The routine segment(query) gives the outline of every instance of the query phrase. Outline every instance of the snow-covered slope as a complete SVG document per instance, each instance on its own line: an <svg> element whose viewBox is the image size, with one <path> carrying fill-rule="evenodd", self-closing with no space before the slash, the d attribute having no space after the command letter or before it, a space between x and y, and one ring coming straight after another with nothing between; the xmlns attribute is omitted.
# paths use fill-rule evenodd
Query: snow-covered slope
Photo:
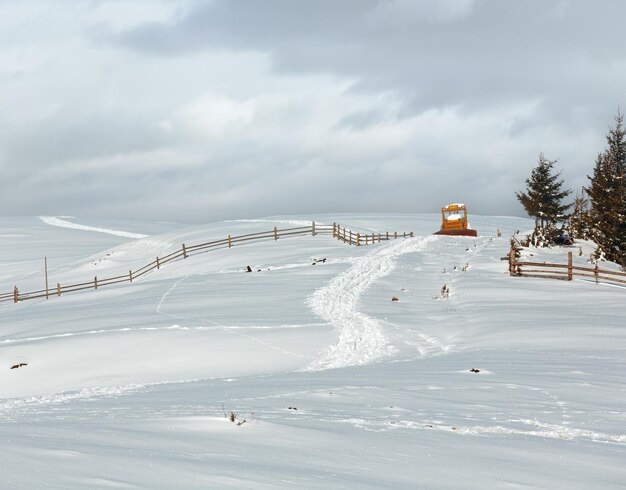
<svg viewBox="0 0 626 490"><path fill-rule="evenodd" d="M415 231L416 237L352 248L327 236L307 236L241 245L172 263L134 282L45 300L0 304L0 424L3 432L0 488L622 488L626 477L626 370L625 289L581 281L565 282L508 277L505 256L511 232L530 227L529 220L501 217L473 217L479 238L430 236L438 227L438 215L345 215L337 216L288 216L225 222L188 228L173 224L105 223L63 217L64 222L26 218L2 219L0 290L40 288L43 284L43 257L48 256L51 282L69 282L129 271L186 244L308 222L338 223L364 231ZM566 250L535 252L535 257L565 260ZM225 417L231 410L247 422L238 426ZM447 300L440 293L444 284L451 289ZM255 272L242 272L248 264Z"/></svg>

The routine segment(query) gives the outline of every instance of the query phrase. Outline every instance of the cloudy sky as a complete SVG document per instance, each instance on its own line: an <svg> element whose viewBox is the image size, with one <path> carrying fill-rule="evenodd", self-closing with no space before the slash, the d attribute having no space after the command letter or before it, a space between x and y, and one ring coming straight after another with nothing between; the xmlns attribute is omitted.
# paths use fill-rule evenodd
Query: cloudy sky
<svg viewBox="0 0 626 490"><path fill-rule="evenodd" d="M523 215L513 192L522 188L540 152L557 161L570 188L583 186L618 107L626 107L625 1L381 0L75 1L0 2L0 206L4 215L61 215L198 222L279 214L342 212L434 212L448 202L466 202L471 213Z"/></svg>

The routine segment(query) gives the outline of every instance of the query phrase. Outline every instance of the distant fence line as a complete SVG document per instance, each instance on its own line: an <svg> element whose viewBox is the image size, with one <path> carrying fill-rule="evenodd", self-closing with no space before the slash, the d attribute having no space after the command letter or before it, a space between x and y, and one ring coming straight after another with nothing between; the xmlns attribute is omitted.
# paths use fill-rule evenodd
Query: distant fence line
<svg viewBox="0 0 626 490"><path fill-rule="evenodd" d="M573 265L573 252L568 252L567 264L559 264L538 262L522 261L517 261L515 251L512 247L508 255L509 266L509 275L517 277L532 277L554 279L570 281L575 277L581 277L594 279L596 283L602 282L626 284L626 273L625 273L598 268L597 264L593 267L583 267Z"/></svg>
<svg viewBox="0 0 626 490"><path fill-rule="evenodd" d="M391 232L365 234L354 232L334 223L333 228L333 237L334 237L350 245L357 245L355 246L367 245L386 240L395 239L400 237L405 238L414 236L413 232L404 232L400 234L397 232L389 233Z"/></svg>
<svg viewBox="0 0 626 490"><path fill-rule="evenodd" d="M413 236L413 232L400 234L395 231L391 236L389 232L382 234L366 234L356 233L343 227L336 223L332 225L323 225L312 222L311 225L284 229L279 230L276 226L270 231L233 236L229 235L225 238L194 245L182 245L181 249L156 259L148 264L134 271L130 269L127 274L106 278L99 278L95 275L93 280L75 284L65 285L58 283L52 288L48 288L47 267L46 271L46 288L38 291L22 292L15 285L13 292L0 294L0 302L6 302L11 301L15 303L31 299L44 298L48 299L52 296L60 296L66 293L87 290L96 290L101 287L121 283L131 283L135 280L155 270L159 269L167 263L209 251L226 248L231 248L235 245L250 241L265 240L277 240L281 238L303 235L330 235L345 243L358 246L373 244L377 241L388 240L393 236L393 238Z"/></svg>

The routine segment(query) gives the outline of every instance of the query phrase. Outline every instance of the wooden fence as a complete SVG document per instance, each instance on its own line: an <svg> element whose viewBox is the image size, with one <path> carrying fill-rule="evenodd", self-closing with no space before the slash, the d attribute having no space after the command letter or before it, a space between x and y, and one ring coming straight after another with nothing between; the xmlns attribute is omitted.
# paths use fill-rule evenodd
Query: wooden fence
<svg viewBox="0 0 626 490"><path fill-rule="evenodd" d="M511 249L509 253L509 275L519 277L533 277L564 280L572 281L574 277L580 277L592 279L597 283L602 282L626 284L626 273L602 269L598 268L597 264L593 267L584 267L573 265L573 252L568 252L567 264L557 264L540 262L518 261L515 256L515 250Z"/></svg>
<svg viewBox="0 0 626 490"><path fill-rule="evenodd" d="M414 236L413 232L404 232L400 234L397 232L373 233L369 234L354 232L334 223L333 226L333 237L350 245L354 245L359 246L372 244L383 241L392 239L412 237Z"/></svg>
<svg viewBox="0 0 626 490"><path fill-rule="evenodd" d="M229 235L225 238L194 245L182 245L180 249L161 257L157 256L155 260L136 270L129 270L127 274L106 278L99 278L95 275L93 280L75 284L63 285L57 283L55 288L48 288L47 272L45 282L47 288L36 291L22 292L15 286L13 292L0 294L0 303L11 301L15 303L26 300L40 298L48 299L52 296L60 296L66 293L87 290L96 290L101 287L121 283L131 283L135 280L151 272L159 269L164 265L174 261L186 259L191 256L218 249L231 248L235 245L251 241L264 240L276 240L283 238L304 235L331 235L345 243L357 245L366 245L390 239L389 233L383 234L367 234L354 233L335 223L331 225L321 225L312 221L311 225L278 230L276 226L270 231L233 236ZM400 235L396 231L393 235L396 239L400 236L413 236L413 232Z"/></svg>

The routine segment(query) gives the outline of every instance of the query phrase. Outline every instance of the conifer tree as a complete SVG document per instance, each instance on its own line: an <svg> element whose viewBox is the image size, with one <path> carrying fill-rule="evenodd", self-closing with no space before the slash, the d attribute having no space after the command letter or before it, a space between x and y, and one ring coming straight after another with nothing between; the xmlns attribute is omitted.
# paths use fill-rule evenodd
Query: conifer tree
<svg viewBox="0 0 626 490"><path fill-rule="evenodd" d="M539 156L537 166L532 170L530 178L526 180L527 187L525 192L517 192L516 196L523 206L528 215L535 218L535 229L530 241L536 246L548 246L553 243L557 233L556 228L557 223L564 222L567 218L566 212L572 204L562 204L563 199L569 195L571 191L562 189L563 182L560 178L560 172L555 174L552 168L557 161L546 159L542 152Z"/></svg>
<svg viewBox="0 0 626 490"><path fill-rule="evenodd" d="M585 197L584 187L581 192L577 193L572 206L573 206L572 212L569 220L568 227L569 232L573 238L577 238L587 240L591 237L590 228L590 215L588 207L589 201Z"/></svg>
<svg viewBox="0 0 626 490"><path fill-rule="evenodd" d="M611 189L611 173L602 154L598 154L593 171L593 176L588 176L591 185L585 190L589 196L591 205L590 214L590 225L591 237L596 243L597 247L592 257L596 261L605 258L605 252L611 233L611 224L608 218L610 214L612 194L608 189Z"/></svg>
<svg viewBox="0 0 626 490"><path fill-rule="evenodd" d="M623 127L623 116L619 111L615 117L615 126L610 128L607 137L607 146L603 154L598 155L592 176L588 176L591 185L586 189L590 199L591 207L590 213L592 237L599 247L594 254L596 258L603 256L626 267L626 131Z"/></svg>

